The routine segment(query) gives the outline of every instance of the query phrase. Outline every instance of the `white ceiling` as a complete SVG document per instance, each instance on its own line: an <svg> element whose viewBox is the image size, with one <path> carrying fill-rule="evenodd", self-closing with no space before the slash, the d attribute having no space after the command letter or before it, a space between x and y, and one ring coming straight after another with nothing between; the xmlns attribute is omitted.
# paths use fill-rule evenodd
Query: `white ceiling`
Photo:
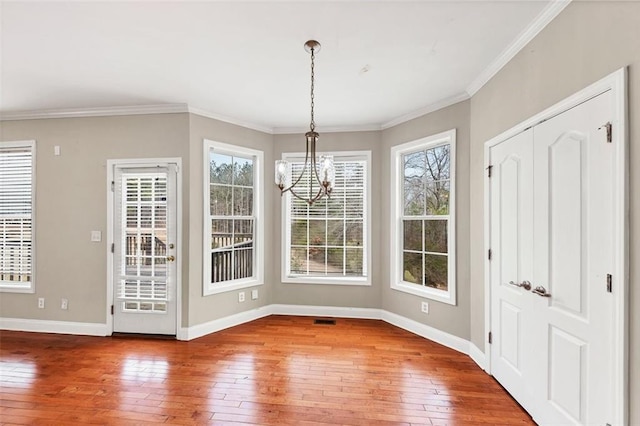
<svg viewBox="0 0 640 426"><path fill-rule="evenodd" d="M0 112L7 114L23 111L185 103L191 108L257 128L283 132L308 127L310 58L303 48L304 41L315 38L323 45L316 58L316 121L319 131L330 128L379 128L445 103L466 98L486 80L519 38L537 25L553 4L548 1L317 1L101 2L88 1L48 2L2 2L1 18Z"/></svg>

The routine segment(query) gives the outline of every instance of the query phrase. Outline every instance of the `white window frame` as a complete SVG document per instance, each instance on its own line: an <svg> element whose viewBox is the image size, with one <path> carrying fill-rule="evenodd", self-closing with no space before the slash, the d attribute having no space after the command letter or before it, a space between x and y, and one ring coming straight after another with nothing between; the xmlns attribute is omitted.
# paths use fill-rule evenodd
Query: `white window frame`
<svg viewBox="0 0 640 426"><path fill-rule="evenodd" d="M456 130L452 129L438 134L402 144L391 148L390 178L391 183L390 190L391 197L390 226L391 233L390 244L390 281L392 289L453 305L456 305L456 247L455 243L456 217L455 201L456 187ZM448 239L448 286L446 291L418 285L404 281L403 272L403 230L404 178L403 155L440 146L450 144L450 185Z"/></svg>
<svg viewBox="0 0 640 426"><path fill-rule="evenodd" d="M291 218L289 205L292 197L289 191L282 196L282 245L281 279L282 283L304 284L322 284L356 286L371 286L371 223L370 219L371 215L371 150L365 151L351 151L319 152L315 155L334 155L334 161L356 160L365 162L365 184L363 220L363 276L357 277L333 276L329 277L323 276L289 276L291 247L289 243L291 239L290 228ZM304 162L305 153L282 153L282 159L292 162Z"/></svg>
<svg viewBox="0 0 640 426"><path fill-rule="evenodd" d="M0 292L13 293L35 293L36 257L36 249L35 245L36 239L36 166L36 140L26 140L24 141L12 141L0 142L0 148L30 148L32 156L31 166L32 176L31 199L31 281L27 282L15 283L8 281L0 281Z"/></svg>
<svg viewBox="0 0 640 426"><path fill-rule="evenodd" d="M203 162L203 273L203 295L206 296L264 284L264 182L263 175L264 153L261 151L235 145L204 139ZM211 271L211 225L209 181L209 156L210 150L222 154L243 157L254 157L253 175L254 181L253 200L254 198L253 214L255 218L254 227L253 264L253 276L244 278L215 283L210 283Z"/></svg>

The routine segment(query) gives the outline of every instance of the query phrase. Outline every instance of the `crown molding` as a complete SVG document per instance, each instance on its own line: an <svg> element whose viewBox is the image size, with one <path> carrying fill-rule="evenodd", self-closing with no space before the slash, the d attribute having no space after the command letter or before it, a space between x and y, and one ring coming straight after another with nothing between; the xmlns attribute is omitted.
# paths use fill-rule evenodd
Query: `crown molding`
<svg viewBox="0 0 640 426"><path fill-rule="evenodd" d="M269 134L274 134L274 130L273 128L257 124L240 120L214 113L201 109L188 106L187 108L189 113L190 113L204 117L213 119L227 123L254 130Z"/></svg>
<svg viewBox="0 0 640 426"><path fill-rule="evenodd" d="M494 76L543 29L573 0L552 0L540 13L518 36L488 67L484 69L476 79L470 83L466 90L469 97L474 95Z"/></svg>
<svg viewBox="0 0 640 426"><path fill-rule="evenodd" d="M326 127L322 126L316 129L321 133L337 133L375 131L379 131L382 129L380 124L363 124L365 125L343 126L334 126ZM304 133L310 130L308 127L299 126L301 127L277 127L273 129L273 134L293 134Z"/></svg>
<svg viewBox="0 0 640 426"><path fill-rule="evenodd" d="M184 113L188 112L188 106L185 104L159 104L157 105L125 106L86 108L62 109L39 110L27 111L4 112L0 113L0 121L22 120L45 119L94 117L131 115L155 114L178 113Z"/></svg>
<svg viewBox="0 0 640 426"><path fill-rule="evenodd" d="M469 99L471 97L465 92L463 92L429 105L382 124L380 127L381 131L398 125L430 113Z"/></svg>

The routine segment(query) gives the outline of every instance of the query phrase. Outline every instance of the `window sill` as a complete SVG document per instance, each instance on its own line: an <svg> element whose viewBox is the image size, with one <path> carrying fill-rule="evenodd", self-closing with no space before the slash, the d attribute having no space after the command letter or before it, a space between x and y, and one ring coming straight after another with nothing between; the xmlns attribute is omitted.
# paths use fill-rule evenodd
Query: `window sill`
<svg viewBox="0 0 640 426"><path fill-rule="evenodd" d="M225 283L205 284L203 291L203 296L207 296L211 295L218 294L245 288L259 286L264 284L264 282L254 278L250 278L252 279L236 280Z"/></svg>
<svg viewBox="0 0 640 426"><path fill-rule="evenodd" d="M403 282L392 283L391 288L395 290L433 300L452 305L456 305L455 295L448 291L439 290L421 286L401 281Z"/></svg>
<svg viewBox="0 0 640 426"><path fill-rule="evenodd" d="M287 276L282 278L282 282L288 284L309 284L332 285L355 286L371 286L371 282L369 277L336 277L332 278L324 277L300 276Z"/></svg>
<svg viewBox="0 0 640 426"><path fill-rule="evenodd" d="M22 285L19 286L6 283L2 283L0 286L0 293L16 293L31 294L36 293L32 282L28 286Z"/></svg>

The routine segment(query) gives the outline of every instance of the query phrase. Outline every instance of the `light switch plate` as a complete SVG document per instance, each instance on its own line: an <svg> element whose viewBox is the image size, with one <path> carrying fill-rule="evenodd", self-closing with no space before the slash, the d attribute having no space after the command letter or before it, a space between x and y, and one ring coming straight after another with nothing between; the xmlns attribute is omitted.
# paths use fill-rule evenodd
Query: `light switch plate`
<svg viewBox="0 0 640 426"><path fill-rule="evenodd" d="M91 231L91 241L94 242L100 242L102 237L101 235L101 231Z"/></svg>

